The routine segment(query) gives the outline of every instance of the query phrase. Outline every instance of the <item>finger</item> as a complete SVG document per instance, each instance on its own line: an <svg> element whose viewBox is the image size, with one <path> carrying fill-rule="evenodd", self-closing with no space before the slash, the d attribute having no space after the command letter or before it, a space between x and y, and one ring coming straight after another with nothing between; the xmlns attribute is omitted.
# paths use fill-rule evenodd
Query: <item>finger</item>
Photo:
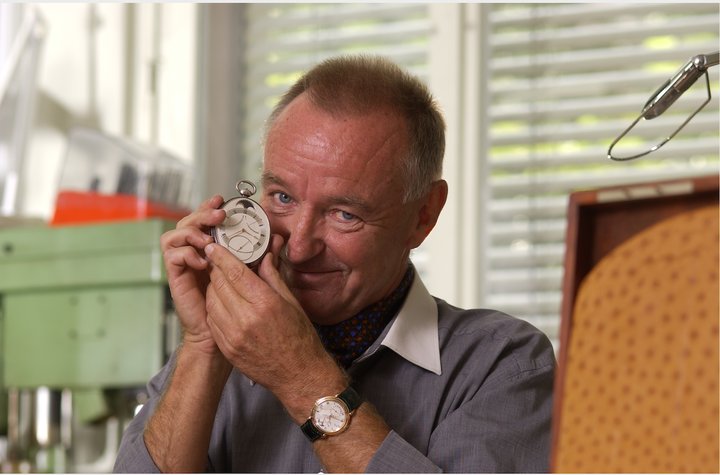
<svg viewBox="0 0 720 475"><path fill-rule="evenodd" d="M285 242L283 237L278 234L271 235L270 250L261 262L258 268L258 275L278 294L285 300L292 303L298 307L300 307L291 291L282 277L279 269L280 261L280 253L283 252Z"/></svg>
<svg viewBox="0 0 720 475"><path fill-rule="evenodd" d="M167 266L171 268L182 269L188 267L197 270L204 270L207 268L208 264L207 260L200 256L194 248L190 247L184 247L180 248L170 248L163 253L163 258Z"/></svg>
<svg viewBox="0 0 720 475"><path fill-rule="evenodd" d="M219 245L212 243L203 248L207 258L212 264L210 277L220 292L229 294L234 292L244 299L251 302L260 294L267 291L267 285L241 261L226 249Z"/></svg>
<svg viewBox="0 0 720 475"><path fill-rule="evenodd" d="M200 204L198 208L199 210L210 209L217 209L223 204L224 200L222 196L217 194L206 200Z"/></svg>
<svg viewBox="0 0 720 475"><path fill-rule="evenodd" d="M228 336L229 330L226 322L231 321L229 314L225 305L219 297L211 283L208 287L206 295L206 309L207 317L206 322L212 336L221 352L229 359L232 355L228 353L228 349L234 347Z"/></svg>
<svg viewBox="0 0 720 475"><path fill-rule="evenodd" d="M173 248L187 246L188 244L200 250L213 241L213 237L195 227L183 227L185 228L176 229L168 231L162 235L160 239L161 247L164 251Z"/></svg>
<svg viewBox="0 0 720 475"><path fill-rule="evenodd" d="M203 211L214 210L218 208L223 204L224 200L221 195L217 194L202 202L195 211L182 219L178 223L178 227L182 223L186 222L189 217L198 212Z"/></svg>
<svg viewBox="0 0 720 475"><path fill-rule="evenodd" d="M187 227L205 227L207 228L216 226L221 223L222 223L226 216L225 211L217 209L200 209L183 218L177 223L176 229Z"/></svg>
<svg viewBox="0 0 720 475"><path fill-rule="evenodd" d="M210 227L215 226L221 222L225 215L224 212L221 212L217 209L225 202L221 195L217 194L201 203L197 210L181 219L177 224L177 228L189 226L205 226Z"/></svg>
<svg viewBox="0 0 720 475"><path fill-rule="evenodd" d="M223 331L212 318L208 317L207 322L207 326L210 331L210 334L218 348L226 359L230 361L231 358L227 351L229 344L225 335Z"/></svg>
<svg viewBox="0 0 720 475"><path fill-rule="evenodd" d="M211 282L208 286L206 292L206 310L208 317L208 322L212 321L215 326L221 331L226 328L227 322L231 322L233 320L228 309L233 307L225 304L225 299L221 297L215 285Z"/></svg>
<svg viewBox="0 0 720 475"><path fill-rule="evenodd" d="M211 282L206 293L206 309L208 317L207 322L213 333L213 337L225 355L229 358L233 355L237 356L238 351L252 340L252 322L256 317L250 304L235 293L229 294Z"/></svg>
<svg viewBox="0 0 720 475"><path fill-rule="evenodd" d="M284 239L281 235L277 234L272 234L271 237L270 244L268 252L273 254L274 258L273 263L276 268L280 267L279 266L279 257L283 251Z"/></svg>
<svg viewBox="0 0 720 475"><path fill-rule="evenodd" d="M282 278L275 264L277 260L272 253L268 253L264 258L261 263L258 270L258 274L267 285L271 288L285 300L294 304L297 303L294 296Z"/></svg>

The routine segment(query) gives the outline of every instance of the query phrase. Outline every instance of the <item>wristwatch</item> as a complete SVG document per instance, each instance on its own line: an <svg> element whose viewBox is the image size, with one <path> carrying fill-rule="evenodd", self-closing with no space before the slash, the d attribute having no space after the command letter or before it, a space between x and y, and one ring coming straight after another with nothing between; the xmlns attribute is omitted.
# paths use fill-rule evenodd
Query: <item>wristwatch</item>
<svg viewBox="0 0 720 475"><path fill-rule="evenodd" d="M352 414L362 403L362 398L350 385L344 391L337 395L320 398L315 403L310 416L306 422L301 425L301 429L306 436L313 442L321 438L339 434L346 430L350 422Z"/></svg>

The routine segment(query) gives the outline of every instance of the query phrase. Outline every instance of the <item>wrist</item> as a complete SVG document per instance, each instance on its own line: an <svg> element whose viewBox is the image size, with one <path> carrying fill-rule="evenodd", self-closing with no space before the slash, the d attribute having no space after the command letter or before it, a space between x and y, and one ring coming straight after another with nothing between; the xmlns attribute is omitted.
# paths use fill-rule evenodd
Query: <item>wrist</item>
<svg viewBox="0 0 720 475"><path fill-rule="evenodd" d="M311 442L330 436L335 436L341 434L349 427L352 416L362 403L363 399L351 385L337 395L324 397L316 401L309 417L301 426L301 430Z"/></svg>
<svg viewBox="0 0 720 475"><path fill-rule="evenodd" d="M302 424L308 419L315 404L319 399L329 396L334 396L340 393L348 387L350 383L350 379L344 371L333 362L332 366L323 370L306 374L306 377L291 388L286 389L279 397L289 414L298 425Z"/></svg>
<svg viewBox="0 0 720 475"><path fill-rule="evenodd" d="M232 366L213 342L211 346L205 342L198 342L183 340L178 351L178 362L182 361L184 364L193 365L206 371L208 376L219 376L225 381L232 370Z"/></svg>

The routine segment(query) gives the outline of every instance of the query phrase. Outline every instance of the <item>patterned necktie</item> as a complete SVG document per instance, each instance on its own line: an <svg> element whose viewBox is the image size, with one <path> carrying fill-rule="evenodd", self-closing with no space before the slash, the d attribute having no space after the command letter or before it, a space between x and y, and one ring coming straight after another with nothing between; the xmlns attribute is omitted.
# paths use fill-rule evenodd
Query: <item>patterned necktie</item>
<svg viewBox="0 0 720 475"><path fill-rule="evenodd" d="M387 325L397 313L404 301L414 277L414 266L410 264L400 284L388 297L367 307L353 317L333 325L314 325L324 346L344 368L348 368L356 358L363 354L379 336Z"/></svg>

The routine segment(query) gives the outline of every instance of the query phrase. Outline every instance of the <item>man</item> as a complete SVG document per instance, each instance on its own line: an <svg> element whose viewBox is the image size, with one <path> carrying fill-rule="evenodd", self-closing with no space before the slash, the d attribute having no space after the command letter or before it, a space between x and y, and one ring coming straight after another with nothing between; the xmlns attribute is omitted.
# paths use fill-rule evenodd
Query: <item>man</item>
<svg viewBox="0 0 720 475"><path fill-rule="evenodd" d="M409 261L410 250L419 246L435 225L448 193L441 175L445 124L424 85L381 58L351 57L328 60L310 71L287 92L269 119L265 145L262 204L272 224L271 249L254 272L211 239L208 229L223 222L222 197L212 197L161 239L169 284L184 331L183 342L164 369L149 383L150 400L126 430L115 467L116 471L331 472L547 471L554 356L547 338L528 324L493 310L461 310L430 296Z"/></svg>

